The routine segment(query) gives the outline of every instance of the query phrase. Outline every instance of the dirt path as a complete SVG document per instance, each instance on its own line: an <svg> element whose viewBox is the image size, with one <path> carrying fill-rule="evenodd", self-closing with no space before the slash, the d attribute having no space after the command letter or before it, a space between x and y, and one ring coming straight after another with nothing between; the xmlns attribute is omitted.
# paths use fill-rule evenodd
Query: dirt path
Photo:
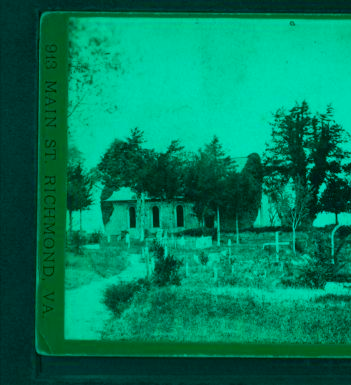
<svg viewBox="0 0 351 385"><path fill-rule="evenodd" d="M115 284L122 281L128 281L145 277L146 271L145 264L140 262L140 255L134 254L130 256L130 265L120 274L107 279L97 281L93 281L89 284L73 289L69 289L65 291L65 339L84 340L95 340L100 339L100 334L104 327L104 325L111 315L105 305L100 302L105 288L112 284Z"/></svg>

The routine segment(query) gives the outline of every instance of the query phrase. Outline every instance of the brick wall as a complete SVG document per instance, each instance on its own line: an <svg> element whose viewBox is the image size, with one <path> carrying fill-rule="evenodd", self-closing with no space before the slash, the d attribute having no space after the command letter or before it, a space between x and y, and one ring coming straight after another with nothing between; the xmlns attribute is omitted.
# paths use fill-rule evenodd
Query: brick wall
<svg viewBox="0 0 351 385"><path fill-rule="evenodd" d="M153 202L147 201L145 204L145 213L144 228L151 232L155 232L160 228L164 229L170 232L179 231L185 229L198 227L199 225L198 221L192 210L193 205L191 203L179 202ZM138 237L140 233L141 217L141 211L135 202L117 202L113 204L114 209L109 221L105 226L106 234L111 236L118 235L123 231L129 231L130 235L134 238ZM183 207L184 227L177 227L177 218L176 209L179 204ZM130 228L129 207L135 207L136 217L136 228ZM156 228L153 225L153 212L152 210L155 205L159 210L159 217L160 227Z"/></svg>

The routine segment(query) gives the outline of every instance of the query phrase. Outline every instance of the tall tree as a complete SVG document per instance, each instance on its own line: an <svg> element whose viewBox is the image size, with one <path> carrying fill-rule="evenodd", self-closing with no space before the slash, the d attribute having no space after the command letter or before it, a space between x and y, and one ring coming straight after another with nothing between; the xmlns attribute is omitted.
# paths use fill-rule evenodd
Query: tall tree
<svg viewBox="0 0 351 385"><path fill-rule="evenodd" d="M98 166L98 170L100 171L103 185L106 187L115 191L122 187L129 187L137 194L137 205L140 221L140 240L144 239L145 203L145 199L150 183L149 177L151 174L151 170L155 164L155 152L143 147L144 140L143 133L140 129L136 128L131 131L131 135L124 140L115 140L108 149L102 158Z"/></svg>
<svg viewBox="0 0 351 385"><path fill-rule="evenodd" d="M194 210L203 225L204 223L205 215L208 214L215 216L217 225L217 243L220 244L220 230L221 212L224 206L226 179L231 171L236 167L231 157L226 155L220 142L217 136L214 136L212 140L201 149L198 152L193 158L188 167L186 179L185 196L191 201L195 202Z"/></svg>
<svg viewBox="0 0 351 385"><path fill-rule="evenodd" d="M246 164L240 174L241 178L241 188L244 200L245 200L244 205L246 209L246 215L248 221L251 227L257 217L259 210L261 206L262 196L263 169L260 157L257 153L249 154Z"/></svg>
<svg viewBox="0 0 351 385"><path fill-rule="evenodd" d="M184 196L184 174L185 156L183 152L184 148L180 143L179 140L173 140L165 152L155 153L155 156L153 166L149 167L148 184L146 188L149 196L163 200L169 201Z"/></svg>
<svg viewBox="0 0 351 385"><path fill-rule="evenodd" d="M326 178L328 172L335 173L340 171L343 166L342 162L349 157L349 153L342 149L342 145L349 140L349 136L343 128L333 120L333 107L328 106L325 114L312 114L307 103L304 101L300 104L296 104L288 113L283 109L278 110L274 117L272 125L271 143L267 145L264 155L264 160L266 179L271 183L266 183L266 190L270 188L271 192L278 187L285 186L291 177L298 193L302 190L296 185L300 184L305 188L310 185L311 193L311 198L309 202L309 211L308 220L311 224L318 212L318 195L321 187ZM297 196L297 200L303 199L303 196Z"/></svg>
<svg viewBox="0 0 351 385"><path fill-rule="evenodd" d="M303 221L309 214L310 206L310 202L313 196L313 194L310 186L304 186L302 182L300 182L298 178L295 182L292 182L292 177L288 184L287 188L280 191L277 203L277 209L280 213L280 217L284 218L287 224L291 225L292 231L292 240L293 252L296 253L296 231Z"/></svg>
<svg viewBox="0 0 351 385"><path fill-rule="evenodd" d="M88 174L84 171L82 166L80 162L77 164L73 163L69 163L67 169L67 208L69 212L69 228L71 236L72 234L72 215L74 211L79 211L80 215L80 232L82 229L82 211L88 208L92 203L92 195L91 197L92 184L91 179Z"/></svg>

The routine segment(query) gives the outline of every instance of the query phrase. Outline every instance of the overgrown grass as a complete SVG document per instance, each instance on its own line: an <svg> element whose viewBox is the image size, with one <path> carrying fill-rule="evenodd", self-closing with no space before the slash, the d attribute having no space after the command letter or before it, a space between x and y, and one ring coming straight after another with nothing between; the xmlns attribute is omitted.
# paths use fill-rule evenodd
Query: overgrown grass
<svg viewBox="0 0 351 385"><path fill-rule="evenodd" d="M351 321L351 313L346 311L344 301L335 302L333 298L322 300L291 298L284 301L276 301L270 292L268 296L263 290L261 297L245 289L226 294L213 293L205 290L176 287L168 287L136 294L131 302L130 307L123 312L120 318L113 318L103 333L103 338L111 340L168 341L191 342L226 342L249 343L281 343L336 344L351 343L350 325Z"/></svg>
<svg viewBox="0 0 351 385"><path fill-rule="evenodd" d="M88 258L95 273L104 278L107 278L120 273L128 266L128 252L127 252L119 247L106 246L102 248L95 250L85 250L84 253L87 259Z"/></svg>
<svg viewBox="0 0 351 385"><path fill-rule="evenodd" d="M89 259L85 255L66 252L65 255L65 289L74 289L90 283L94 280L98 280L103 279L94 270Z"/></svg>
<svg viewBox="0 0 351 385"><path fill-rule="evenodd" d="M129 262L127 253L120 248L107 246L100 249L86 250L79 254L67 251L65 254L65 289L74 289L90 283L94 280L100 280L120 273L127 268Z"/></svg>

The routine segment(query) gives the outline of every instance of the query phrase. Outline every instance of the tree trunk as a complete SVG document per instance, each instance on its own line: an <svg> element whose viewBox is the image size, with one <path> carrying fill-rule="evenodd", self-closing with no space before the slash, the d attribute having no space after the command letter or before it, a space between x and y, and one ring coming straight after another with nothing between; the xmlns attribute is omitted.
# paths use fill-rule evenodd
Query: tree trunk
<svg viewBox="0 0 351 385"><path fill-rule="evenodd" d="M220 246L220 216L219 209L217 206L217 245Z"/></svg>
<svg viewBox="0 0 351 385"><path fill-rule="evenodd" d="M293 253L296 254L296 233L295 228L296 227L292 226L293 238Z"/></svg>
<svg viewBox="0 0 351 385"><path fill-rule="evenodd" d="M141 193L141 197L140 212L140 241L143 242L145 237L145 194L143 193Z"/></svg>
<svg viewBox="0 0 351 385"><path fill-rule="evenodd" d="M238 245L240 241L239 236L239 229L238 218L238 214L236 214L236 242Z"/></svg>
<svg viewBox="0 0 351 385"><path fill-rule="evenodd" d="M335 225L338 225L339 224L338 219L338 213L335 213Z"/></svg>

